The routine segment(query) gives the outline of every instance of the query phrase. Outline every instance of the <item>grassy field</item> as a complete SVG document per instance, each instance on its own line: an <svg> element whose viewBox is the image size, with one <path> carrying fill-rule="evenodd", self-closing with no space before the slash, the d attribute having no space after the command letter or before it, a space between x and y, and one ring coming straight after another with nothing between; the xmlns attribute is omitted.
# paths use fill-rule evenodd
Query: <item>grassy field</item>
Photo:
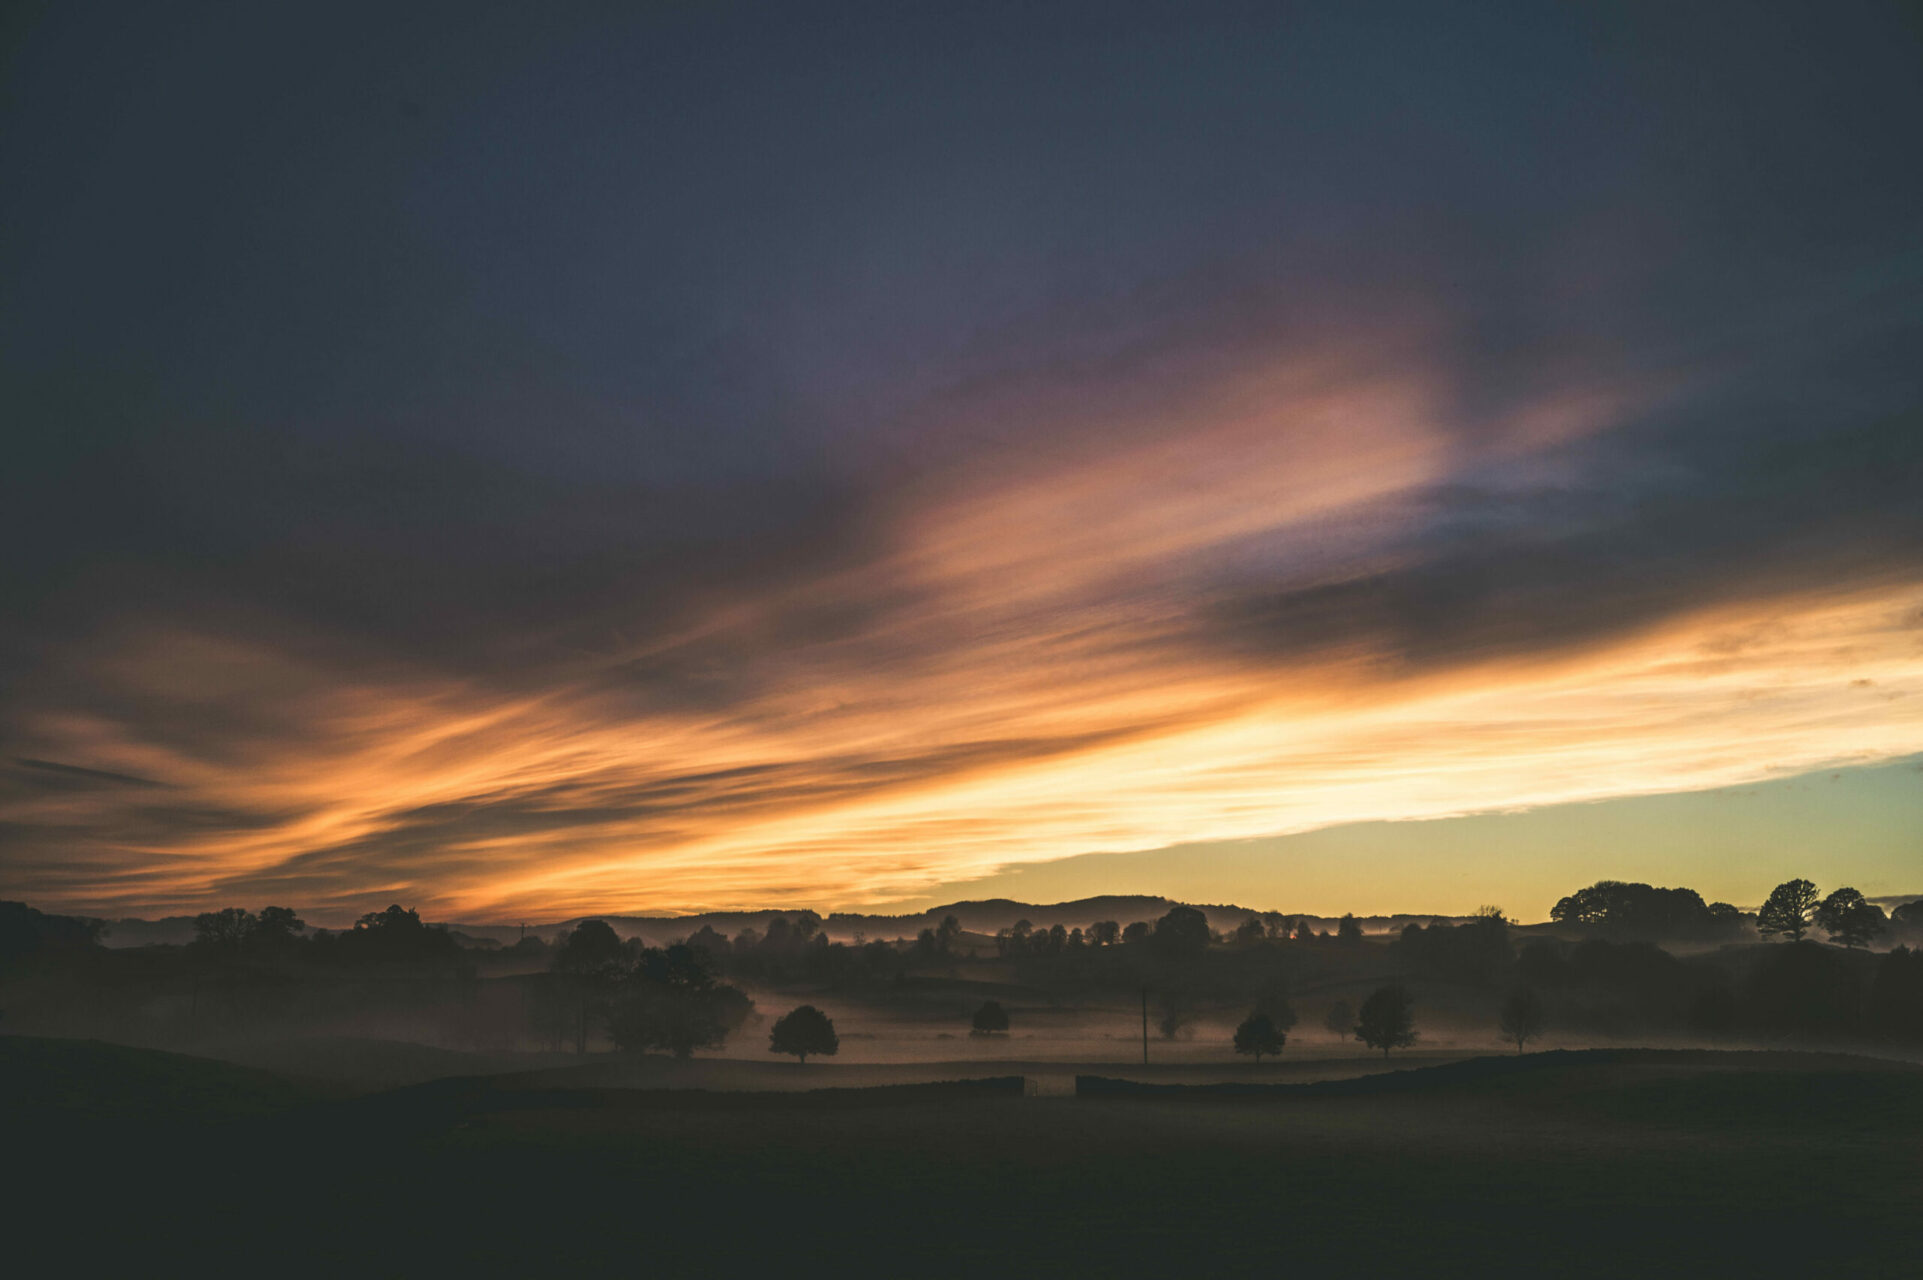
<svg viewBox="0 0 1923 1280"><path fill-rule="evenodd" d="M462 1078L358 1096L223 1064L107 1046L0 1039L10 1164L37 1171L19 1202L37 1231L103 1267L191 1259L195 1271L535 1274L588 1265L662 1275L897 1273L956 1276L1007 1267L1076 1275L1296 1273L1559 1276L1916 1274L1923 1261L1923 1069L1843 1055L1604 1051L1495 1059L1238 1092L1202 1088L1078 1098L932 1088L670 1093L557 1072ZM817 1086L870 1082L828 1063L805 1072Z"/></svg>

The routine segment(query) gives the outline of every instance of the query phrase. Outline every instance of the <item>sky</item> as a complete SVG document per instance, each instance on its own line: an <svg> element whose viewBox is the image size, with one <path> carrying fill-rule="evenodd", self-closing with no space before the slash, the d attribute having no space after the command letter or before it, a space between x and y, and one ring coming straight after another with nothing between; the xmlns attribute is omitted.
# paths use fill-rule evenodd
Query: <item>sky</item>
<svg viewBox="0 0 1923 1280"><path fill-rule="evenodd" d="M1923 29L1913 5L1133 5L1086 5L8 5L0 33L0 896L112 917L288 903L327 923L396 901L469 921L770 906L866 909L1014 892L1047 899L1139 891L1304 911L1461 911L1494 901L1527 920L1595 878L1643 878L1750 905L1789 872L1882 894L1923 889L1923 232Z"/></svg>

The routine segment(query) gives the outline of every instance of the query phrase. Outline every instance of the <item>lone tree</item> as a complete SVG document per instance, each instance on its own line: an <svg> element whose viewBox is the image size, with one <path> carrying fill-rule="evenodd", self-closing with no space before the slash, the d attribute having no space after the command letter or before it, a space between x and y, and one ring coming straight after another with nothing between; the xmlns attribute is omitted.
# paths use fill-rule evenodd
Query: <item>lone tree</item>
<svg viewBox="0 0 1923 1280"><path fill-rule="evenodd" d="M988 1000L974 1013L972 1021L972 1029L974 1034L987 1034L1005 1032L1009 1029L1010 1019L1005 1009L997 1001Z"/></svg>
<svg viewBox="0 0 1923 1280"><path fill-rule="evenodd" d="M1847 949L1866 944L1888 930L1887 919L1881 909L1868 901L1854 887L1837 888L1813 909L1814 922L1829 935L1832 941L1841 942Z"/></svg>
<svg viewBox="0 0 1923 1280"><path fill-rule="evenodd" d="M1286 1032L1277 1026L1269 1014L1257 1012L1243 1021L1234 1032L1234 1047L1237 1054L1253 1055L1258 1068L1264 1055L1276 1056L1282 1052L1286 1041Z"/></svg>
<svg viewBox="0 0 1923 1280"><path fill-rule="evenodd" d="M1758 912L1757 925L1759 933L1766 937L1786 935L1793 940L1800 940L1811 924L1813 913L1818 901L1816 888L1810 880L1798 878L1781 884L1774 889Z"/></svg>
<svg viewBox="0 0 1923 1280"><path fill-rule="evenodd" d="M1505 1039L1516 1043L1519 1055L1523 1052L1526 1042L1539 1036L1545 1021L1545 1013L1540 999L1531 988L1521 987L1512 992L1500 1010L1499 1025Z"/></svg>
<svg viewBox="0 0 1923 1280"><path fill-rule="evenodd" d="M1412 1045L1417 1038L1413 1020L1413 1002L1409 992L1398 983L1377 989L1364 1001L1353 1034L1370 1047L1382 1049L1386 1059L1390 1049Z"/></svg>
<svg viewBox="0 0 1923 1280"><path fill-rule="evenodd" d="M1324 1019L1324 1025L1327 1030L1339 1038L1347 1039L1353 1032L1356 1020L1355 1009L1345 1000L1339 999L1327 1009Z"/></svg>
<svg viewBox="0 0 1923 1280"><path fill-rule="evenodd" d="M1352 914L1346 914L1339 920L1336 937L1338 942L1347 945L1359 944L1362 940L1362 934L1359 922Z"/></svg>
<svg viewBox="0 0 1923 1280"><path fill-rule="evenodd" d="M808 1055L833 1056L838 1052L839 1041L831 1019L812 1005L802 1005L777 1020L771 1031L770 1052L795 1055L803 1066Z"/></svg>

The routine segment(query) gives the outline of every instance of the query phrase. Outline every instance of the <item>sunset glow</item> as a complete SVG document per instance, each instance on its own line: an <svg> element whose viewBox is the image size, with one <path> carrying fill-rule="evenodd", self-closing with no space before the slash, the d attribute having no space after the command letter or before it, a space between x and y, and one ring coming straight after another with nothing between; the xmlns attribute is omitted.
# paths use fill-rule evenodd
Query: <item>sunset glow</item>
<svg viewBox="0 0 1923 1280"><path fill-rule="evenodd" d="M1710 789L1923 754L1923 481L1915 149L1899 127L1915 69L1878 19L1836 24L1828 62L1795 39L1656 18L1634 39L1581 14L1387 27L1307 14L940 38L904 16L854 31L650 12L587 38L568 20L396 35L391 68L342 26L209 25L191 40L132 25L34 48L10 100L19 160L2 387L22 442L5 471L7 613L0 634L0 897L110 917L289 902L332 924L401 900L440 920L500 921L728 907L923 905L1021 867L1370 823L1565 806ZM1501 899L1526 917L1613 868L1544 847L1526 889L1499 862L1469 856L1422 888L1438 909ZM1766 890L1727 848L1678 861L1675 880L1744 903ZM1320 865L1299 886L1321 909L1388 909L1406 895ZM1899 843L1877 833L1873 858L1836 876L1887 880ZM279 70L238 50L312 45L312 64ZM1064 892L1161 891L1092 875ZM1291 909L1294 882L1272 880L1255 906Z"/></svg>

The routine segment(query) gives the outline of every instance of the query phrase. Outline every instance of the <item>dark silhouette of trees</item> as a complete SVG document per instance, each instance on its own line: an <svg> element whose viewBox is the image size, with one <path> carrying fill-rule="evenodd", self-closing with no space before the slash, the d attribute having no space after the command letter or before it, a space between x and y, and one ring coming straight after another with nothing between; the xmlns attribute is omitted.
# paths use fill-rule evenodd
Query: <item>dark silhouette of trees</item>
<svg viewBox="0 0 1923 1280"><path fill-rule="evenodd" d="M1278 1026L1268 1013L1258 1012L1252 1014L1236 1028L1233 1039L1234 1049L1238 1054L1253 1055L1258 1067L1264 1055L1275 1056L1281 1053L1286 1042L1286 1031Z"/></svg>
<svg viewBox="0 0 1923 1280"><path fill-rule="evenodd" d="M1833 941L1839 942L1847 948L1863 946L1887 931L1888 923L1881 909L1866 900L1858 890L1847 886L1833 891L1815 907L1812 914L1814 923L1825 931Z"/></svg>
<svg viewBox="0 0 1923 1280"><path fill-rule="evenodd" d="M1878 1035L1912 1043L1923 1042L1923 952L1899 946L1884 955L1878 965L1870 993L1868 1012L1870 1027Z"/></svg>
<svg viewBox="0 0 1923 1280"><path fill-rule="evenodd" d="M605 975L621 966L625 956L624 945L611 927L597 918L583 921L564 937L554 961L555 971L575 976Z"/></svg>
<svg viewBox="0 0 1923 1280"><path fill-rule="evenodd" d="M1307 919L1301 919L1296 923L1293 933L1293 940L1300 942L1311 942L1315 940L1315 932Z"/></svg>
<svg viewBox="0 0 1923 1280"><path fill-rule="evenodd" d="M204 952L227 956L237 955L252 936L257 926L257 919L252 913L238 907L231 907L196 915L194 923L194 946Z"/></svg>
<svg viewBox="0 0 1923 1280"><path fill-rule="evenodd" d="M1286 982L1279 979L1268 983L1258 996L1252 1012L1266 1015L1280 1032L1285 1034L1296 1026L1298 1017L1288 999Z"/></svg>
<svg viewBox="0 0 1923 1280"><path fill-rule="evenodd" d="M1767 949L1750 972L1746 986L1746 1014L1750 1022L1766 1030L1804 1034L1839 1034L1855 1030L1864 1000L1861 964L1866 958L1800 939L1784 947Z"/></svg>
<svg viewBox="0 0 1923 1280"><path fill-rule="evenodd" d="M1705 958L1688 963L1650 942L1617 942L1595 937L1572 946L1553 938L1536 938L1522 946L1516 964L1516 981L1541 993L1557 992L1554 1006L1560 1022L1622 1035L1639 1028L1681 1024L1689 1017L1693 1002L1715 986L1728 986L1730 974Z"/></svg>
<svg viewBox="0 0 1923 1280"><path fill-rule="evenodd" d="M803 1065L808 1055L834 1056L838 1051L839 1041L831 1019L812 1005L801 1005L775 1022L771 1031L770 1052L794 1055Z"/></svg>
<svg viewBox="0 0 1923 1280"><path fill-rule="evenodd" d="M1152 934L1152 926L1146 921L1135 921L1127 925L1123 930L1121 936L1122 943L1126 945L1139 945L1147 943L1150 939Z"/></svg>
<svg viewBox="0 0 1923 1280"><path fill-rule="evenodd" d="M1381 1049L1386 1057L1392 1048L1405 1047L1414 1043L1417 1037L1414 1029L1413 1000L1408 990L1399 984L1391 984L1377 989L1363 1002L1353 1034L1371 1048Z"/></svg>
<svg viewBox="0 0 1923 1280"><path fill-rule="evenodd" d="M1794 941L1800 941L1812 922L1813 913L1818 901L1816 887L1808 880L1798 878L1779 884L1770 894L1758 913L1757 922L1758 931L1765 937L1787 936Z"/></svg>
<svg viewBox="0 0 1923 1280"><path fill-rule="evenodd" d="M281 948L298 940L298 936L307 928L294 909L276 906L267 906L262 908L255 922L252 941L257 945L272 948Z"/></svg>
<svg viewBox="0 0 1923 1280"><path fill-rule="evenodd" d="M1157 954L1168 960L1182 960L1195 958L1205 953L1212 937L1206 916L1199 910L1186 906L1176 906L1155 923L1152 944Z"/></svg>
<svg viewBox="0 0 1923 1280"><path fill-rule="evenodd" d="M1104 947L1116 945L1121 937L1121 926L1115 921L1096 921L1089 927L1088 940L1091 946Z"/></svg>
<svg viewBox="0 0 1923 1280"><path fill-rule="evenodd" d="M1891 928L1901 936L1923 939L1923 898L1912 902L1899 905L1890 912L1889 919Z"/></svg>
<svg viewBox="0 0 1923 1280"><path fill-rule="evenodd" d="M1362 933L1359 923L1352 914L1345 914L1338 922L1336 939L1339 943L1348 944L1359 944L1362 940Z"/></svg>
<svg viewBox="0 0 1923 1280"><path fill-rule="evenodd" d="M571 997L574 1008L576 1054L586 1054L589 1025L608 1012L608 995L624 975L626 955L622 942L612 928L602 920L584 920L563 938L552 963L552 968Z"/></svg>
<svg viewBox="0 0 1923 1280"><path fill-rule="evenodd" d="M382 911L362 915L352 929L340 935L338 941L342 954L347 958L389 962L421 961L455 956L460 947L446 929L423 924L416 911L395 904Z"/></svg>
<svg viewBox="0 0 1923 1280"><path fill-rule="evenodd" d="M1230 942L1239 947L1249 947L1263 944L1268 940L1267 931L1259 917L1252 915L1234 931Z"/></svg>
<svg viewBox="0 0 1923 1280"><path fill-rule="evenodd" d="M0 964L47 952L87 951L99 946L99 939L105 931L105 923L97 919L46 914L21 902L0 900Z"/></svg>
<svg viewBox="0 0 1923 1280"><path fill-rule="evenodd" d="M1394 947L1398 956L1411 974L1485 986L1496 986L1506 982L1513 960L1507 922L1499 914L1479 916L1461 924L1408 925Z"/></svg>
<svg viewBox="0 0 1923 1280"><path fill-rule="evenodd" d="M299 935L307 927L293 909L267 905L258 916L242 908L232 907L195 916L193 947L202 954L230 961L238 959L244 954L263 955L282 952L301 941Z"/></svg>
<svg viewBox="0 0 1923 1280"><path fill-rule="evenodd" d="M1553 922L1586 926L1617 938L1650 940L1665 939L1701 940L1736 936L1746 923L1742 912L1726 903L1706 904L1697 892L1684 888L1658 888L1644 883L1603 880L1560 899L1550 911Z"/></svg>
<svg viewBox="0 0 1923 1280"><path fill-rule="evenodd" d="M1346 1039L1352 1036L1356 1023L1355 1011L1348 1001L1339 998L1328 1008L1323 1020L1324 1027L1339 1038Z"/></svg>
<svg viewBox="0 0 1923 1280"><path fill-rule="evenodd" d="M724 961L731 953L731 945L726 937L711 926L705 925L686 938L685 944L693 949L705 953L715 964Z"/></svg>
<svg viewBox="0 0 1923 1280"><path fill-rule="evenodd" d="M1196 1017L1193 998L1190 992L1179 987L1172 987L1162 991L1159 997L1162 1012L1156 1024L1164 1040L1176 1040Z"/></svg>
<svg viewBox="0 0 1923 1280"><path fill-rule="evenodd" d="M1505 1039L1512 1041L1517 1045L1518 1054L1522 1053L1527 1042L1538 1037L1545 1023L1545 1011L1541 1000L1530 987L1518 987L1505 1001L1499 1013L1499 1027Z"/></svg>
<svg viewBox="0 0 1923 1280"><path fill-rule="evenodd" d="M623 1051L664 1050L681 1059L689 1058L696 1049L720 1047L752 1010L752 1002L739 988L716 982L707 953L681 943L662 949L643 949L631 970L621 979L611 1000L608 1015L610 1038Z"/></svg>
<svg viewBox="0 0 1923 1280"><path fill-rule="evenodd" d="M976 1034L988 1034L1006 1032L1010 1025L1009 1015L1000 1003L993 1000L984 1002L972 1017L972 1031Z"/></svg>

